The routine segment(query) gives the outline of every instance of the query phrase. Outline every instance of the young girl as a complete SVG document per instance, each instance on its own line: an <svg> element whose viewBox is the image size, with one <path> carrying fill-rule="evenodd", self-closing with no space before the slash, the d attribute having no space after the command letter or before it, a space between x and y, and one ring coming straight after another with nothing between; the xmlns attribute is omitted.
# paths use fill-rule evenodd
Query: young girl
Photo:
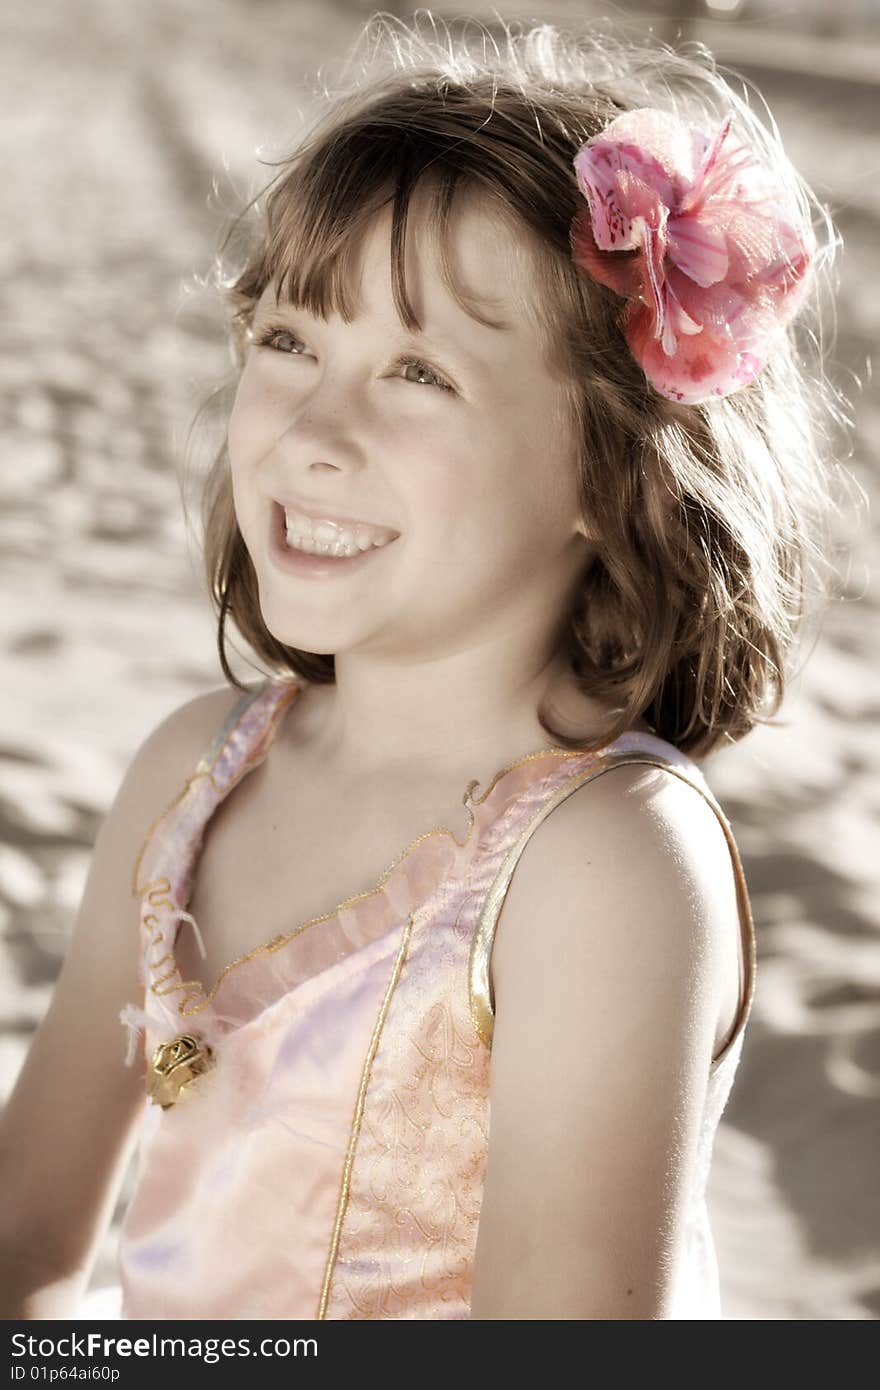
<svg viewBox="0 0 880 1390"><path fill-rule="evenodd" d="M755 988L755 943L747 889L732 831L697 762L775 714L821 560L829 494L822 430L831 409L814 334L801 333L832 246L830 222L770 134L704 55L539 27L474 46L375 16L364 33L374 52L274 178L245 262L225 283L238 371L227 439L209 479L204 508L207 575L217 604L223 685L175 710L137 751L100 833L66 965L3 1120L7 1318L69 1316L82 1292L135 1141L138 1172L118 1251L125 1319L720 1318L722 1310L706 1193L714 1136L734 1078ZM225 624L232 622L270 673L251 686L238 685L225 659Z"/></svg>

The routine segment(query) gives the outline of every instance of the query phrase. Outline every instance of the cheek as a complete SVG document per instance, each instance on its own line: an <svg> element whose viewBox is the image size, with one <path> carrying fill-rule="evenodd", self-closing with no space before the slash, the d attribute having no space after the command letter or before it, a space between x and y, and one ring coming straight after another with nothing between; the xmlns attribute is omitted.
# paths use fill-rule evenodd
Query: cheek
<svg viewBox="0 0 880 1390"><path fill-rule="evenodd" d="M455 426L443 426L424 412L420 418L397 416L373 441L367 452L384 462L382 468L388 492L399 499L401 519L407 520L411 541L418 537L430 547L439 540L445 544L450 536L454 537L462 516L467 510L469 493L479 464L471 438L462 436Z"/></svg>
<svg viewBox="0 0 880 1390"><path fill-rule="evenodd" d="M246 456L248 439L250 433L248 412L245 405L243 390L243 381L240 381L227 426L227 444L233 478L241 460Z"/></svg>
<svg viewBox="0 0 880 1390"><path fill-rule="evenodd" d="M250 366L246 366L240 378L227 425L227 438L230 460L233 470L258 456L263 449L270 435L272 419L272 409L265 392L259 389L255 373Z"/></svg>
<svg viewBox="0 0 880 1390"><path fill-rule="evenodd" d="M467 472L448 465L438 465L428 462L410 482L407 489L414 515L423 516L430 522L445 529L456 524L466 510L467 498L467 489L463 480Z"/></svg>
<svg viewBox="0 0 880 1390"><path fill-rule="evenodd" d="M227 425L227 442L233 506L240 529L247 543L260 511L256 485L256 466L268 447L268 417L258 398L253 382L246 371L239 382Z"/></svg>
<svg viewBox="0 0 880 1390"><path fill-rule="evenodd" d="M528 510L515 478L520 477L513 442L493 423L485 424L471 418L465 430L425 428L407 433L406 442L400 437L395 452L395 488L405 500L406 511L416 522L428 548L442 553L448 563L454 555L471 564L476 554L484 555L511 542L511 513Z"/></svg>

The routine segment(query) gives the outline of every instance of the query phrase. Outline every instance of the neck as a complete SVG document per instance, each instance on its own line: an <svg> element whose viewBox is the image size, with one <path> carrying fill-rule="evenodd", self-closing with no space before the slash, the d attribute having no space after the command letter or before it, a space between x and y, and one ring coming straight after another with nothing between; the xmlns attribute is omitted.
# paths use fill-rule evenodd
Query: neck
<svg viewBox="0 0 880 1390"><path fill-rule="evenodd" d="M545 703L555 725L567 735L597 737L607 726L610 709L580 692L572 673L555 660L531 671L499 669L497 662L481 664L477 655L470 654L453 662L387 667L349 657L337 659L335 684L307 686L297 702L300 707L292 734L298 745L308 746L325 771L368 777L397 768L436 774L465 765L470 768L495 767L557 743L540 725L536 711ZM649 728L642 720L632 728Z"/></svg>

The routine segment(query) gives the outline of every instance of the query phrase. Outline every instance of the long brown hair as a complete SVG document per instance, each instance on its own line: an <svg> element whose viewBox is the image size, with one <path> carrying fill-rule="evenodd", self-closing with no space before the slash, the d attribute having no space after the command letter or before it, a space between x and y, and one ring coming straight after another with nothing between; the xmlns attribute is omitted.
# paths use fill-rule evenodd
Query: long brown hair
<svg viewBox="0 0 880 1390"><path fill-rule="evenodd" d="M606 729L591 741L554 728L545 709L537 712L543 728L561 747L594 748L614 739L642 716L658 735L698 758L772 720L781 704L797 642L830 593L835 464L832 426L849 424L825 375L819 295L839 241L827 212L790 164L777 135L767 130L705 52L687 56L655 40L631 42L594 29L574 36L545 23L525 30L501 23L501 41L472 19L458 44L448 24L424 33L419 12L412 26L384 14L371 17L348 61L357 71L334 92L321 91L319 113L266 189L249 203L228 231L215 262L215 282L226 307L235 378L244 365L254 308L265 287L316 314L352 317L351 265L375 214L393 200L391 247L393 298L404 326L420 328L404 283L404 251L408 206L417 185L430 193L430 222L449 292L480 322L492 323L487 308L464 294L449 265L445 231L459 191L476 190L541 249L524 299L551 369L560 377L578 442L578 492L597 552L570 612L560 615L561 651L584 692L613 709ZM624 109L659 104L711 129L731 110L789 192L794 222L812 224L818 244L812 298L782 335L759 378L733 396L697 406L674 406L652 390L622 339L619 298L573 267L567 231L580 199L571 163L578 147ZM218 649L224 674L236 686L224 649L228 618L272 673L292 672L318 684L334 681L334 657L287 648L271 636L262 619L254 569L236 522L225 443L205 480L202 504L206 574L218 616ZM250 215L233 269L223 260L232 238Z"/></svg>

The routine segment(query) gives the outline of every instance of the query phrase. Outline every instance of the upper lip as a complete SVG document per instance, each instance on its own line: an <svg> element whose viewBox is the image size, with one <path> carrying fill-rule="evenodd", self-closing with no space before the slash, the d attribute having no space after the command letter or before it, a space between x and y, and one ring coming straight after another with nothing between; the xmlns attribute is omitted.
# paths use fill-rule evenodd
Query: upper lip
<svg viewBox="0 0 880 1390"><path fill-rule="evenodd" d="M307 516L314 521L328 521L340 526L348 526L353 527L362 526L381 531L386 531L396 537L399 533L392 528L379 523L375 523L337 514L329 508L323 508L317 503L307 503L294 499L287 499L275 499L282 508L288 508L292 511L299 512Z"/></svg>

